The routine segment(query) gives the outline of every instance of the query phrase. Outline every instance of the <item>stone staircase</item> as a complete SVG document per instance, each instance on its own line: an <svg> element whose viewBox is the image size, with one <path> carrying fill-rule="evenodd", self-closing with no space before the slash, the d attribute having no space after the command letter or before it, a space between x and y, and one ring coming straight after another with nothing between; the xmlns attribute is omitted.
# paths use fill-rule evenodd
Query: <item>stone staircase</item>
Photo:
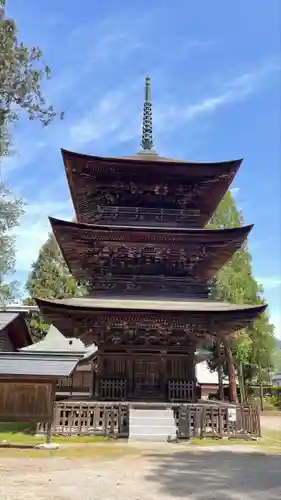
<svg viewBox="0 0 281 500"><path fill-rule="evenodd" d="M176 437L176 424L174 419L173 410L169 408L156 408L158 409L153 408L130 408L129 427L129 441L142 441L161 442L165 442L171 439L174 440Z"/></svg>

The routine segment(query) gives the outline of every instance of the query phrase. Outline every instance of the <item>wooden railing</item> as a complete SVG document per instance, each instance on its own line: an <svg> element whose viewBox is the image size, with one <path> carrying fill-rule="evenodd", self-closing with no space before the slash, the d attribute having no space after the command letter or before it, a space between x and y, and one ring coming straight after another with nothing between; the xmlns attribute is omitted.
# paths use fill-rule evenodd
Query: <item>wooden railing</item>
<svg viewBox="0 0 281 500"><path fill-rule="evenodd" d="M129 409L127 405L116 405L100 404L89 402L75 402L58 403L55 404L54 417L52 425L53 434L58 435L90 435L113 436L128 436L129 416ZM46 433L47 426L44 422L37 425L37 433Z"/></svg>
<svg viewBox="0 0 281 500"><path fill-rule="evenodd" d="M159 224L166 224L170 222L177 225L183 225L185 226L194 225L194 220L200 215L200 211L197 209L181 209L177 207L173 209L164 208L129 207L107 206L103 206L97 208L95 221L102 222L126 222L130 221L131 225L143 223L146 225L155 225L155 221Z"/></svg>
<svg viewBox="0 0 281 500"><path fill-rule="evenodd" d="M174 414L178 438L183 439L194 437L203 438L207 437L218 438L235 438L246 439L259 438L261 434L259 410L255 407L247 407L224 404L199 404L171 404ZM108 403L78 402L71 401L56 403L52 427L53 435L94 435L124 437L129 437L129 425L130 405L124 403L112 404ZM47 427L45 423L39 423L37 427L37 433L45 433Z"/></svg>
<svg viewBox="0 0 281 500"><path fill-rule="evenodd" d="M194 402L196 395L196 385L194 382L182 380L170 380L168 383L168 397L169 401L174 402Z"/></svg>
<svg viewBox="0 0 281 500"><path fill-rule="evenodd" d="M126 380L120 379L100 379L99 382L100 386L99 391L100 398L113 401L124 400L126 399L127 391L127 385Z"/></svg>
<svg viewBox="0 0 281 500"><path fill-rule="evenodd" d="M210 405L199 404L195 405L182 405L174 411L177 424L179 438L189 438L193 436L203 438L207 437L216 438L233 438L248 439L261 437L260 417L258 407L248 407L228 405Z"/></svg>

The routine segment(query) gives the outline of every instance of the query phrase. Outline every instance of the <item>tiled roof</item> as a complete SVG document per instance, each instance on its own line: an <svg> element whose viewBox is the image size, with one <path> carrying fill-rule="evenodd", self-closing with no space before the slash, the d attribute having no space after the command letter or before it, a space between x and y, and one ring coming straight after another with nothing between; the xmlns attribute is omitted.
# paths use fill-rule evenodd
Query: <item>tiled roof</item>
<svg viewBox="0 0 281 500"><path fill-rule="evenodd" d="M36 352L22 352L9 353L3 352L0 353L0 376L25 376L38 377L43 376L53 378L67 377L71 375L75 369L79 361L83 359L83 355L71 354L64 354L50 353L48 354Z"/></svg>

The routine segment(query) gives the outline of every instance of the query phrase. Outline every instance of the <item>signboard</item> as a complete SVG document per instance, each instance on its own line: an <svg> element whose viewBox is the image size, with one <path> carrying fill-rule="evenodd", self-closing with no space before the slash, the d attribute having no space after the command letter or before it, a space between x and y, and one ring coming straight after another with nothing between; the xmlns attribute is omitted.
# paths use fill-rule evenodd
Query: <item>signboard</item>
<svg viewBox="0 0 281 500"><path fill-rule="evenodd" d="M236 408L228 408L228 418L229 422L236 422Z"/></svg>
<svg viewBox="0 0 281 500"><path fill-rule="evenodd" d="M49 381L40 382L4 380L0 380L0 422L50 422L52 419L54 398L53 381Z"/></svg>

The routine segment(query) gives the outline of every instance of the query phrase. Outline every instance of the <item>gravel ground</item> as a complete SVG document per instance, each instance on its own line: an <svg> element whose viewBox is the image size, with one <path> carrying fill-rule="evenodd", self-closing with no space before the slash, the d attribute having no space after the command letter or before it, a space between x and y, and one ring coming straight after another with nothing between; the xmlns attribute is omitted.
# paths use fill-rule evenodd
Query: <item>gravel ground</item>
<svg viewBox="0 0 281 500"><path fill-rule="evenodd" d="M281 432L281 416L272 416L268 415L264 416L262 414L261 419L261 425L262 429L276 430Z"/></svg>
<svg viewBox="0 0 281 500"><path fill-rule="evenodd" d="M105 457L88 459L71 459L58 456L35 458L12 456L0 455L0 500L181 500L281 500L281 455L270 455L244 445L191 448L182 444L177 445L165 444L149 446L143 443L139 447L139 453L109 460ZM262 417L262 428L281 430L280 417Z"/></svg>
<svg viewBox="0 0 281 500"><path fill-rule="evenodd" d="M154 500L265 500L281 500L281 455L267 455L247 450L243 450L241 446L231 450L222 446L209 449L188 450L184 445L165 445L151 447L145 451L142 445L140 455L123 457L115 460L71 460L57 457L32 459L6 458L1 460L0 473L0 500Z"/></svg>

